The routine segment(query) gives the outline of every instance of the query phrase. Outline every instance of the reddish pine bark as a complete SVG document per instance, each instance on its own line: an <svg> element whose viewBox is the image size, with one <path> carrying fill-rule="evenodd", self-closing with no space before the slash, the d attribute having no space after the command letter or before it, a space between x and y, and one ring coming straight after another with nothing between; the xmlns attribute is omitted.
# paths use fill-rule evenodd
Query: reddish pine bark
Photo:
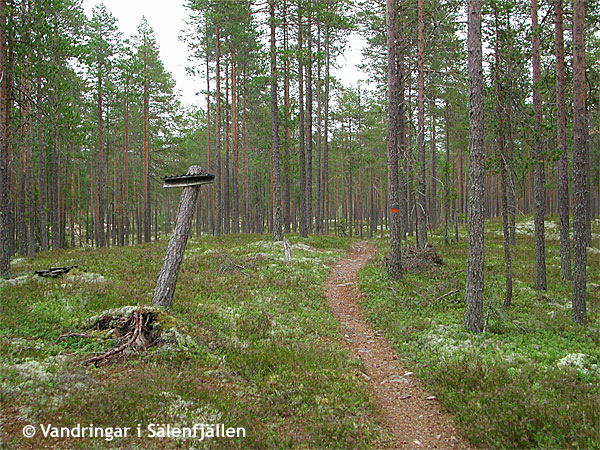
<svg viewBox="0 0 600 450"><path fill-rule="evenodd" d="M280 165L279 142L278 129L279 125L278 120L277 87L276 44L275 2L275 0L269 0L270 24L270 74L271 78L270 95L271 125L271 145L273 165L273 211L272 236L274 241L281 241L283 237L281 229L281 224Z"/></svg>
<svg viewBox="0 0 600 450"><path fill-rule="evenodd" d="M427 242L427 211L426 188L425 146L424 143L424 97L425 93L424 86L424 9L423 0L418 0L417 4L418 12L417 62L418 70L418 85L417 89L418 103L417 136L418 167L417 178L417 218L418 222L417 229L417 243L419 247L424 247Z"/></svg>
<svg viewBox="0 0 600 450"><path fill-rule="evenodd" d="M400 113L400 82L398 74L397 53L396 49L397 41L396 37L397 17L396 4L394 0L386 0L386 9L387 49L388 91L388 140L387 144L388 162L388 197L390 223L390 242L391 250L388 263L388 273L391 279L398 279L402 277L401 254L401 237L400 233L401 223L399 196L398 157L398 146L399 142L397 125Z"/></svg>
<svg viewBox="0 0 600 450"><path fill-rule="evenodd" d="M542 148L542 110L540 85L541 81L540 70L540 51L539 34L537 12L537 0L531 0L532 40L532 70L533 92L533 102L535 127L534 156L535 160L534 169L534 197L535 207L534 211L535 245L535 286L536 290L546 290L545 238L544 233L545 200L544 179L544 156Z"/></svg>
<svg viewBox="0 0 600 450"><path fill-rule="evenodd" d="M469 0L468 7L468 63L469 85L469 144L470 148L469 171L469 216L468 245L466 271L465 299L466 307L464 324L469 331L478 333L483 331L484 245L484 213L485 191L484 183L485 169L483 85L481 22L482 0Z"/></svg>
<svg viewBox="0 0 600 450"><path fill-rule="evenodd" d="M556 69L556 91L557 113L557 146L560 157L558 165L557 183L558 185L558 208L560 219L560 244L559 248L561 265L561 278L568 280L572 279L571 268L571 253L569 233L569 223L568 160L566 137L565 87L565 71L563 25L564 24L563 15L563 0L555 0L554 16L555 26L555 47Z"/></svg>
<svg viewBox="0 0 600 450"><path fill-rule="evenodd" d="M587 320L586 307L586 285L587 275L586 271L587 253L586 247L587 233L587 204L586 197L588 164L586 151L587 123L585 101L586 88L585 71L585 44L584 35L585 13L585 0L573 0L573 7L573 161L573 187L574 193L573 224L573 280L572 319L574 323L585 324Z"/></svg>

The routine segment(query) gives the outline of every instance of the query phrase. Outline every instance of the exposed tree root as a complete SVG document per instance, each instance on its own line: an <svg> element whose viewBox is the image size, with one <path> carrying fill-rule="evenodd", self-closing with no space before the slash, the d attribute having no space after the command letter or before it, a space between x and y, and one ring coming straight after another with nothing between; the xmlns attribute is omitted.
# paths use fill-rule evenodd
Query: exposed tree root
<svg viewBox="0 0 600 450"><path fill-rule="evenodd" d="M123 307L110 309L90 318L81 325L84 332L72 332L61 335L58 339L73 338L91 338L104 340L110 337L117 339L116 345L107 351L84 360L82 364L86 365L93 364L97 366L107 364L121 357L149 350L152 347L159 347L167 351L184 352L212 351L224 345L221 337L212 331L198 326L193 327L193 338L190 334L190 327L161 308L152 306L125 306Z"/></svg>
<svg viewBox="0 0 600 450"><path fill-rule="evenodd" d="M145 350L148 344L147 338L144 337L143 324L144 320L143 315L140 311L134 311L131 316L131 317L126 326L134 328L124 336L121 344L101 355L90 358L83 362L86 364L96 363L106 361L111 357L120 353L129 348L140 347ZM146 319L146 324L147 326L149 314Z"/></svg>
<svg viewBox="0 0 600 450"><path fill-rule="evenodd" d="M140 351L145 351L150 347L163 345L171 348L185 350L195 346L196 342L185 332L186 328L182 323L162 309L150 306L127 306L108 310L87 320L83 327L89 331L68 333L61 335L58 339L71 338L105 338L110 335L118 340L117 345L102 354L94 356L83 361L84 365L93 364L97 365L108 363L118 356Z"/></svg>
<svg viewBox="0 0 600 450"><path fill-rule="evenodd" d="M62 335L57 339L61 339L73 337L90 338L95 337L87 333L67 333Z"/></svg>

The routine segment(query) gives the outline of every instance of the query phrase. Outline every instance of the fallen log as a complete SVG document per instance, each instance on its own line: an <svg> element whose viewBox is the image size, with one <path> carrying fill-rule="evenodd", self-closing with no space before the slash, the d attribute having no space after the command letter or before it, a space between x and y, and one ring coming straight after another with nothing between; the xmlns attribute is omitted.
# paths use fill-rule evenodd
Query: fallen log
<svg viewBox="0 0 600 450"><path fill-rule="evenodd" d="M78 267L76 264L72 266L62 267L55 267L47 269L35 270L33 274L43 277L52 278L56 278L63 275L67 273L71 270Z"/></svg>

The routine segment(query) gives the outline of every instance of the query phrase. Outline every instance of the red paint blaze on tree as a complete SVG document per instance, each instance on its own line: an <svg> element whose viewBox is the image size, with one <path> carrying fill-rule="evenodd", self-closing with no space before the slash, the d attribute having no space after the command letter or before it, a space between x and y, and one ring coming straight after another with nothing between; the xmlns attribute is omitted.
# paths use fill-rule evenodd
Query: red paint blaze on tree
<svg viewBox="0 0 600 450"><path fill-rule="evenodd" d="M399 211L399 185L398 162L398 124L400 112L400 96L397 54L397 17L396 10L397 6L395 0L387 0L386 7L387 45L388 95L388 140L387 144L388 158L388 191L390 211L394 210ZM391 279L398 279L402 276L401 255L401 217L394 213L390 218L390 255L388 267L388 273Z"/></svg>

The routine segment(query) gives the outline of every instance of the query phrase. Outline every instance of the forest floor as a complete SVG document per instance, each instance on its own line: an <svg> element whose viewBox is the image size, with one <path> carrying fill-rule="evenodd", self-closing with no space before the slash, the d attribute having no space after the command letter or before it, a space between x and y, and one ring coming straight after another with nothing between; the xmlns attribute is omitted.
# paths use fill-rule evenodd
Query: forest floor
<svg viewBox="0 0 600 450"><path fill-rule="evenodd" d="M546 242L547 291L534 290L534 252L533 221L529 216L517 219L516 244L511 249L514 273L512 306L503 311L505 279L501 220L488 220L485 225L485 275L484 312L485 332L476 336L465 331L463 326L464 308L464 272L466 257L466 228L459 227L459 243L453 241L454 233L450 232L450 243L444 243L442 229L428 238L443 259L443 264L406 272L399 282L389 280L383 261L390 249L386 240L372 240L378 248L377 254L359 272L362 310L372 327L381 331L400 357L399 364L410 369L437 398L444 409L450 412L459 431L476 448L600 448L600 300L600 218L593 222L592 246L588 248L587 327L575 325L571 322L572 282L560 280L558 217L546 218Z"/></svg>
<svg viewBox="0 0 600 450"><path fill-rule="evenodd" d="M331 311L340 323L349 351L365 365L363 376L367 382L372 397L376 399L381 412L387 433L379 437L376 443L376 448L385 449L415 448L466 448L447 413L441 410L436 398L425 391L412 372L400 367L397 354L390 346L380 330L373 330L363 317L359 304L360 294L357 283L358 272L377 250L372 244L365 241L355 244L349 254L336 262L326 285L327 302Z"/></svg>
<svg viewBox="0 0 600 450"><path fill-rule="evenodd" d="M122 248L93 249L89 248L54 251L12 261L13 279L0 281L0 449L167 449L372 448L372 444L384 431L363 377L364 365L347 353L335 319L327 308L324 285L332 264L349 250L353 241L347 238L291 236L293 265L284 265L282 246L272 243L268 235L232 235L189 240L171 310L175 327L170 344L114 358L97 366L83 362L116 346L117 338L99 329L90 338L75 336L60 338L65 333L91 334L86 328L89 318L111 308L149 304L167 240ZM222 423L227 427L244 427L246 438L185 439L150 437L148 424L168 424L188 428L197 423ZM39 424L63 426L132 427L127 438L45 438ZM61 278L46 279L31 275L34 269L72 265L80 267ZM25 425L35 425L36 435L28 439L21 433ZM141 424L142 437L137 437L137 425Z"/></svg>
<svg viewBox="0 0 600 450"><path fill-rule="evenodd" d="M570 283L558 279L556 220L547 222L548 292L533 291L533 244L531 218L521 218L514 250L515 292L512 308L502 313L503 264L499 221L486 222L486 333L474 337L462 329L466 229L460 228L460 242L445 244L438 234L430 238L445 264L410 270L399 283L388 280L382 260L388 251L387 239L371 239L369 246L348 238L291 236L293 265L284 265L282 248L266 235L233 235L189 240L168 324L171 338L163 345L117 356L97 366L84 361L114 347L119 339L106 331L85 329L91 317L112 308L149 304L167 240L122 248L60 250L18 259L12 262L13 280L0 280L0 449L146 449L389 448L393 446L459 448L464 445L489 448L600 448L600 279L600 222L596 220L588 270L588 327L574 327L570 321ZM400 406L410 412L410 402L424 402L430 412L410 414L411 419L449 412L458 432L449 425L438 432L425 426L408 435L400 431L381 398L400 394ZM246 429L246 438L193 439L149 437L148 424L190 427L197 423L217 423ZM40 423L60 426L133 427L127 438L44 438ZM60 278L46 279L31 275L34 269L75 265L79 268ZM35 425L37 435L26 439L22 432L25 425ZM378 394L380 387L412 391ZM356 271L362 297L353 285ZM358 307L346 302L347 297L357 301ZM374 363L371 354L382 358Z"/></svg>

